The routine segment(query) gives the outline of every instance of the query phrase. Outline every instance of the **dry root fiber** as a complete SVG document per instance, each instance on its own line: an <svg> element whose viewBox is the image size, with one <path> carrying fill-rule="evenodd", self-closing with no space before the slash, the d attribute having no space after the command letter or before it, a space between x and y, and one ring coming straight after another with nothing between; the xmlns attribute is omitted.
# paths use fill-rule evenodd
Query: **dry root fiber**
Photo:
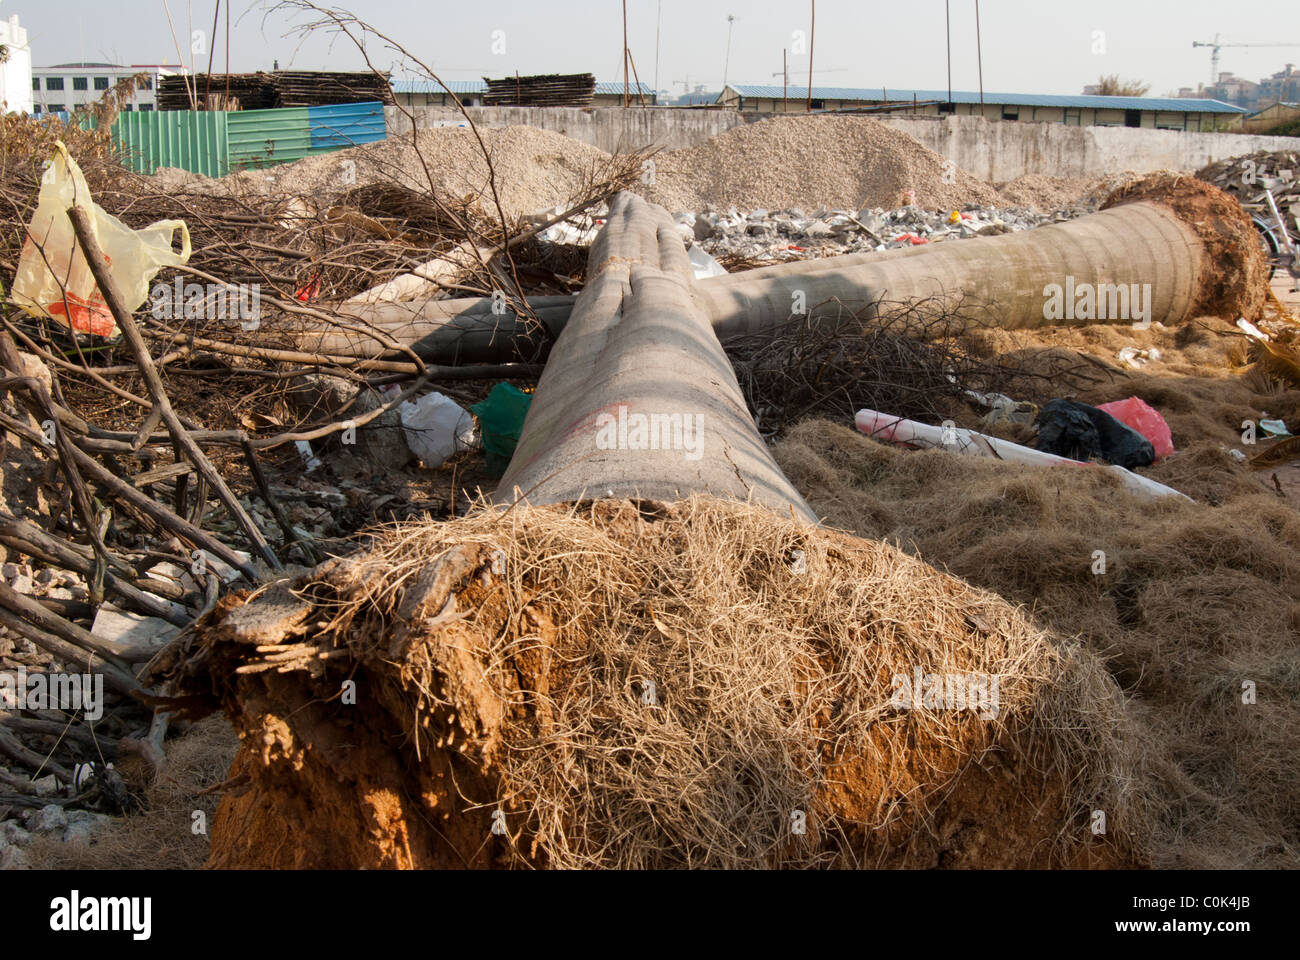
<svg viewBox="0 0 1300 960"><path fill-rule="evenodd" d="M1124 692L1138 731L1130 747L1142 753L1150 780L1135 785L1150 833L1147 857L1155 868L1293 868L1300 864L1300 768L1294 748L1300 733L1300 678L1295 667L1295 642L1300 633L1300 517L1292 504L1267 491L1211 444L1174 454L1150 474L1203 500L1199 503L1134 499L1106 471L1042 468L963 457L938 451L908 452L884 446L838 424L813 420L799 425L773 449L778 463L821 516L864 537L880 537L1012 603L1032 604L1034 620L1098 654ZM1204 502L1214 492L1218 507Z"/></svg>
<svg viewBox="0 0 1300 960"><path fill-rule="evenodd" d="M808 527L755 507L697 498L674 505L620 501L478 512L452 522L407 524L381 533L366 552L250 597L227 599L203 621L172 672L191 712L224 708L243 744L214 827L211 865L219 867L419 867L1130 866L1145 863L1141 757L1131 753L1120 692L1093 655L1042 632L1019 609L882 543ZM895 697L919 672L933 694L933 677L963 678L968 709L955 698L904 709ZM1092 834L1094 810L1107 812L1107 834Z"/></svg>

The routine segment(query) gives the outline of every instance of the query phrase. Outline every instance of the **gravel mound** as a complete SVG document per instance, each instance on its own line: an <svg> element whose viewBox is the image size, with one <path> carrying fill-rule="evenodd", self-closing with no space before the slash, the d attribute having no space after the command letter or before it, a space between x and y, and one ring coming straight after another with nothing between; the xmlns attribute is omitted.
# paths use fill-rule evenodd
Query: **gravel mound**
<svg viewBox="0 0 1300 960"><path fill-rule="evenodd" d="M1006 202L991 186L954 167L913 138L866 116L779 117L735 128L694 147L662 153L656 157L655 185L640 188L646 197L673 212L732 205L742 208L830 207L856 210L863 207L897 208L911 202L906 192L915 191L915 203L923 208L952 210L967 204L999 205Z"/></svg>
<svg viewBox="0 0 1300 960"><path fill-rule="evenodd" d="M1130 173L1092 178L1077 178L1055 177L1036 174L1029 174L995 185L1005 202L1013 206L1031 208L1045 213L1077 207L1089 208L1089 212L1096 209L1109 193L1133 177Z"/></svg>

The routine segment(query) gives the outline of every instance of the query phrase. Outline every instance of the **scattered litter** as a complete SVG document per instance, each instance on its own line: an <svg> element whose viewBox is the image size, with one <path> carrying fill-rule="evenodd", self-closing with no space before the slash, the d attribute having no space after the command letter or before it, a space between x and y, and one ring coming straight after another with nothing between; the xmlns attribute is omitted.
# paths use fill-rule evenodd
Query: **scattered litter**
<svg viewBox="0 0 1300 960"><path fill-rule="evenodd" d="M1116 474L1130 491L1146 497L1175 496L1191 500L1182 493L1117 465L1105 465L1083 462L1026 447L1015 443L954 426L933 426L865 409L856 413L855 424L859 431L882 442L925 449L938 448L965 455L986 457L1039 466L1090 466L1108 470Z"/></svg>
<svg viewBox="0 0 1300 960"><path fill-rule="evenodd" d="M1035 404L1027 402L1019 402L1003 394L997 393L983 393L971 390L965 390L964 395L989 410L980 423L987 428L1000 423L1027 425L1032 425L1038 417L1039 408Z"/></svg>
<svg viewBox="0 0 1300 960"><path fill-rule="evenodd" d="M470 407L470 411L479 419L483 447L486 453L488 471L497 476L503 474L510 461L523 428L524 421L533 397L508 383L503 382L495 385L485 400Z"/></svg>
<svg viewBox="0 0 1300 960"><path fill-rule="evenodd" d="M1127 346L1118 351L1117 358L1122 364L1133 369L1140 369L1146 366L1149 361L1160 361L1161 353L1158 348L1143 349Z"/></svg>
<svg viewBox="0 0 1300 960"><path fill-rule="evenodd" d="M1125 399L1098 405L1097 409L1106 412L1139 433L1152 443L1156 462L1174 453L1171 429L1160 413L1136 396Z"/></svg>
<svg viewBox="0 0 1300 960"><path fill-rule="evenodd" d="M700 245L692 242L688 250L688 256L692 265L695 279L700 280L727 275L727 270Z"/></svg>
<svg viewBox="0 0 1300 960"><path fill-rule="evenodd" d="M1097 459L1130 469L1151 465L1155 459L1153 443L1132 427L1099 408L1068 399L1055 399L1045 404L1039 416L1038 450L1075 460L1084 461Z"/></svg>
<svg viewBox="0 0 1300 960"><path fill-rule="evenodd" d="M1287 437L1291 435L1284 421L1275 419L1260 419L1259 426L1262 432L1272 437Z"/></svg>
<svg viewBox="0 0 1300 960"><path fill-rule="evenodd" d="M428 469L436 468L457 452L473 448L476 444L474 417L450 398L440 393L432 392L413 401L406 401L398 407L407 445L413 454L419 458Z"/></svg>
<svg viewBox="0 0 1300 960"><path fill-rule="evenodd" d="M66 211L74 205L88 212L126 310L134 313L149 297L149 283L161 268L182 266L190 259L191 245L187 224L180 220L161 220L137 232L95 204L82 172L60 140L41 180L38 202L22 250L11 292L14 303L34 318L49 317L78 333L110 338L118 335L115 321L91 273ZM182 253L172 250L175 231L181 232ZM40 249L31 238L40 238Z"/></svg>
<svg viewBox="0 0 1300 960"><path fill-rule="evenodd" d="M314 454L311 446L309 442L305 440L299 440L295 442L295 447L306 465L306 472L310 473L320 467L322 463Z"/></svg>
<svg viewBox="0 0 1300 960"><path fill-rule="evenodd" d="M1252 338L1262 341L1268 341L1270 337L1253 324L1243 318L1239 318L1236 322L1236 326Z"/></svg>

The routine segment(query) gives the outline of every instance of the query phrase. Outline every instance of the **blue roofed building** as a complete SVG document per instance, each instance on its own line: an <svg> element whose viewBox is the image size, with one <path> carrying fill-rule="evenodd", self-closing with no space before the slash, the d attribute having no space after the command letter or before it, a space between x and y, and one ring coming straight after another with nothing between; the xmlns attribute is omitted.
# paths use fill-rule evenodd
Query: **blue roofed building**
<svg viewBox="0 0 1300 960"><path fill-rule="evenodd" d="M812 110L819 112L849 110L879 111L897 114L983 116L990 120L1060 123L1078 126L1119 126L1194 131L1224 129L1248 110L1213 99L1071 95L1014 94L993 92L980 92L882 88L813 87L811 91ZM746 114L804 113L808 110L809 89L795 86L727 84L716 102Z"/></svg>

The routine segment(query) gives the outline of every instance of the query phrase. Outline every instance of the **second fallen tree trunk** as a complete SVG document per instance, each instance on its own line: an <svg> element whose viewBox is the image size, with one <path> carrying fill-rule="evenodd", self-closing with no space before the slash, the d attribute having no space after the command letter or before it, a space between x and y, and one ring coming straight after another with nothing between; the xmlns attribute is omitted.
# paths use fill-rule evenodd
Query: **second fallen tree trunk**
<svg viewBox="0 0 1300 960"><path fill-rule="evenodd" d="M813 315L825 310L864 309L866 318L877 301L899 302L960 294L976 309L976 318L1005 329L1024 329L1053 324L1161 322L1172 327L1201 314L1255 317L1263 300L1264 260L1252 227L1237 203L1221 191L1193 179L1158 174L1115 194L1108 209L1078 220L994 238L782 264L701 282L688 281L698 306L720 337L754 333L786 321L802 307ZM498 362L537 358L568 321L574 298L546 297L531 301L547 330L520 322L512 313L493 314L491 299L464 299L348 308L343 312L379 326L431 363ZM339 355L378 356L386 351L380 342L317 327L303 332L301 342L312 350Z"/></svg>

